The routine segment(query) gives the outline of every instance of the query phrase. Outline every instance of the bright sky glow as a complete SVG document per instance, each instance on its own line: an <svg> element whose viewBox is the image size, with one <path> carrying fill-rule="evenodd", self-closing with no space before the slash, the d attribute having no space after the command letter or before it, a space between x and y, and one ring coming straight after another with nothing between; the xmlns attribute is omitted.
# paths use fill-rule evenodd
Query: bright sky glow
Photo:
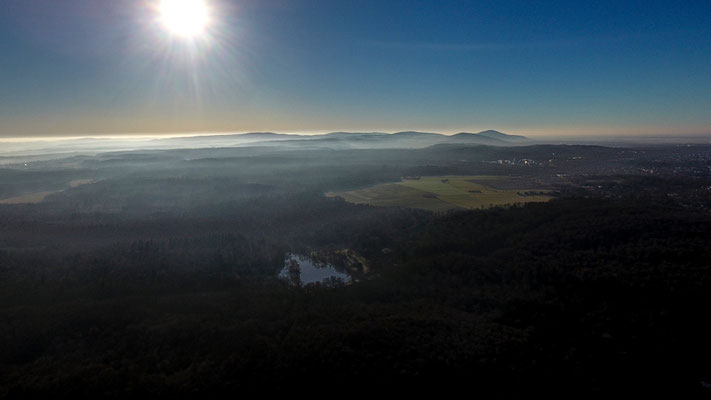
<svg viewBox="0 0 711 400"><path fill-rule="evenodd" d="M206 4L203 0L161 0L159 9L161 22L171 33L184 38L195 38L203 34L209 22L208 8Z"/></svg>

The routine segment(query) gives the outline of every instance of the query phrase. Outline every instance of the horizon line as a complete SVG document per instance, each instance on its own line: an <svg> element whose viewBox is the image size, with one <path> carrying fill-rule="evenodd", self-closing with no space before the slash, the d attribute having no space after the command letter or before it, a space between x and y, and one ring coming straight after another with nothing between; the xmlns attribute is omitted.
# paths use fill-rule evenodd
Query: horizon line
<svg viewBox="0 0 711 400"><path fill-rule="evenodd" d="M570 133L566 134L542 133L538 130L521 132L516 130L512 133L505 132L498 129L487 129L475 132L463 130L442 131L428 130L407 129L405 130L308 130L290 131L268 130L234 131L217 131L165 132L93 133L72 135L54 134L35 134L19 136L0 136L0 142L28 142L74 140L84 139L127 140L145 140L198 137L223 136L255 134L273 134L299 136L319 136L334 133L373 134L393 134L405 132L413 132L439 134L446 136L451 136L461 133L469 133L476 134L488 131L494 131L514 136L525 136L533 140L603 140L608 141L612 139L622 140L627 139L686 139L711 138L711 132L683 133L646 133L642 132L626 133Z"/></svg>

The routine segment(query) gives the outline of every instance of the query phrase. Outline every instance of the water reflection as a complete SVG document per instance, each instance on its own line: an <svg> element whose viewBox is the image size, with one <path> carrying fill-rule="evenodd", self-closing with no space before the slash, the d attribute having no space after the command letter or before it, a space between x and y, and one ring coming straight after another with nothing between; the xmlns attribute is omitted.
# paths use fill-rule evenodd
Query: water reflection
<svg viewBox="0 0 711 400"><path fill-rule="evenodd" d="M282 278L289 280L293 284L301 286L319 282L328 284L338 282L349 283L352 279L347 273L338 271L332 264L315 261L309 256L287 253L285 257L285 261L284 266L279 275Z"/></svg>

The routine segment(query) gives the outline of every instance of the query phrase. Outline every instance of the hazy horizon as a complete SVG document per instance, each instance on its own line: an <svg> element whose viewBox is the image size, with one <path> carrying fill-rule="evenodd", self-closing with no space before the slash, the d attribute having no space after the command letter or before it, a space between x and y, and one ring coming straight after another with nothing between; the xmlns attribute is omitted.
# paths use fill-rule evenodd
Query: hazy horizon
<svg viewBox="0 0 711 400"><path fill-rule="evenodd" d="M492 130L507 134L524 136L530 139L540 141L593 140L606 141L620 139L624 140L645 139L667 139L671 141L675 139L711 139L711 133L703 132L687 132L651 133L643 132L573 133L564 131L568 133L557 134L548 132L508 130L490 128L492 129L476 129L453 131L441 131L426 129L372 130L351 130L345 129L323 130L290 131L268 130L238 131L215 131L209 132L201 131L189 132L101 133L71 134L67 135L59 134L51 135L45 134L0 136L0 142L16 142L53 141L83 139L158 139L240 135L260 133L273 133L283 135L306 136L315 136L338 132L343 132L356 134L363 133L370 133L393 134L401 132L419 132L440 134L450 136L462 133L477 133Z"/></svg>

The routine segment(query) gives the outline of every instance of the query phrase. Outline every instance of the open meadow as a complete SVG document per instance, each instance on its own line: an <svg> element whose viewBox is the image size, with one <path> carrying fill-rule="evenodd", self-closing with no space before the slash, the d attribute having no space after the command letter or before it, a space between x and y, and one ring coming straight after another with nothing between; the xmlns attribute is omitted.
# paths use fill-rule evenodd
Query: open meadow
<svg viewBox="0 0 711 400"><path fill-rule="evenodd" d="M379 206L395 206L424 209L437 212L449 210L478 209L504 205L529 203L534 202L545 202L551 199L548 189L525 187L526 182L518 182L508 177L496 176L428 176L403 178L402 182L382 184L362 189L337 193L333 192L326 194L331 197L339 196L352 203Z"/></svg>

